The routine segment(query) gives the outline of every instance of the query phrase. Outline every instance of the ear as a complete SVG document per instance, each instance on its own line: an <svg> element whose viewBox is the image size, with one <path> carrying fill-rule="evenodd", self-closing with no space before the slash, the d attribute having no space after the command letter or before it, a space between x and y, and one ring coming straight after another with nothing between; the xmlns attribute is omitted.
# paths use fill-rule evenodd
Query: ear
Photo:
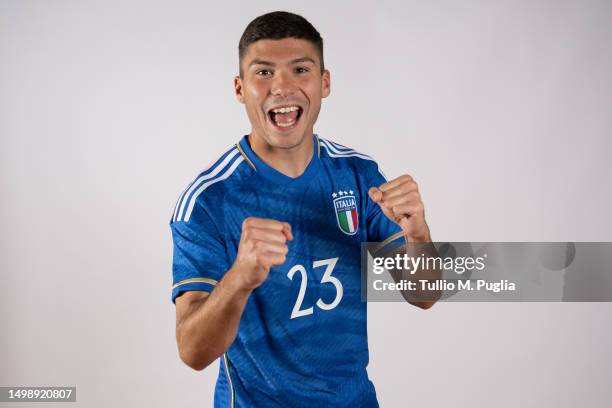
<svg viewBox="0 0 612 408"><path fill-rule="evenodd" d="M322 98L325 98L330 95L331 89L331 79L329 70L325 69L322 74Z"/></svg>
<svg viewBox="0 0 612 408"><path fill-rule="evenodd" d="M235 76L234 79L234 86L236 99L241 103L244 104L244 98L243 91L242 80L239 76Z"/></svg>

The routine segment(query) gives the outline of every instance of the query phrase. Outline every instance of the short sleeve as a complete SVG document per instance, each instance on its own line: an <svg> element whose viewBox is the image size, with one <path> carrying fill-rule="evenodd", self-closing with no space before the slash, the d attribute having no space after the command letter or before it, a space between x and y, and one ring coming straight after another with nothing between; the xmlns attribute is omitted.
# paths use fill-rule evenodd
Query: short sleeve
<svg viewBox="0 0 612 408"><path fill-rule="evenodd" d="M171 300L175 302L176 297L187 291L212 291L225 272L230 267L227 263L227 254L223 238L213 220L203 208L197 208L188 221L175 221L170 223L173 242L173 260L172 264L173 282Z"/></svg>
<svg viewBox="0 0 612 408"><path fill-rule="evenodd" d="M369 198L367 191L372 187L378 187L388 181L380 170L377 163L370 161L365 173L366 177L366 188L365 195L367 198L366 213L367 227L367 240L370 242L382 242L388 240L388 242L401 242L404 238L401 228L396 223L392 221L385 215L377 204Z"/></svg>

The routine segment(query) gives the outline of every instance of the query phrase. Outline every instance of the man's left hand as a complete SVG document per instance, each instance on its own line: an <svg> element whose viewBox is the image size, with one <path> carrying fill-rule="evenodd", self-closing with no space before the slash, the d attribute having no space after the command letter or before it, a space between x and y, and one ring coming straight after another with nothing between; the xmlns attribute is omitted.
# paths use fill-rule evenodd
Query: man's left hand
<svg viewBox="0 0 612 408"><path fill-rule="evenodd" d="M424 208L418 188L417 184L410 175L402 175L377 187L373 187L369 189L368 193L371 199L380 206L383 213L391 220L399 225L404 233L408 242L431 242L430 232L424 217Z"/></svg>

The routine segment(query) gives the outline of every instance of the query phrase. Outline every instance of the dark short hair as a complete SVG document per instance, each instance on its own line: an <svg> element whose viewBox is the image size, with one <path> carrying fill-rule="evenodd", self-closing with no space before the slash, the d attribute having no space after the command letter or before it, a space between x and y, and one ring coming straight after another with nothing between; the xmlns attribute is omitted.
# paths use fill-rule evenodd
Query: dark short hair
<svg viewBox="0 0 612 408"><path fill-rule="evenodd" d="M288 38L292 38L303 39L311 42L315 47L318 53L320 61L320 70L324 71L323 48L323 40L321 36L314 26L303 17L293 13L281 11L275 11L260 16L256 18L248 24L239 41L239 62L240 74L241 78L243 74L241 62L250 44L260 40L267 39L278 40Z"/></svg>

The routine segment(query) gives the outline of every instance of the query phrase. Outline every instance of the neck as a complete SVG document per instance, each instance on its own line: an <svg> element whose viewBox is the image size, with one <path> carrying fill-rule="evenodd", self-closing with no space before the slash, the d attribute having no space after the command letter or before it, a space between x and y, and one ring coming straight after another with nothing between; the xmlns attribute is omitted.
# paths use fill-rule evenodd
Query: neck
<svg viewBox="0 0 612 408"><path fill-rule="evenodd" d="M287 148L282 148L271 146L261 138L255 136L255 138L252 133L248 135L248 140L252 150L263 161L271 167L283 174L289 177L295 178L302 175L313 157L314 151L314 147L312 133L304 138L302 142L295 146Z"/></svg>

